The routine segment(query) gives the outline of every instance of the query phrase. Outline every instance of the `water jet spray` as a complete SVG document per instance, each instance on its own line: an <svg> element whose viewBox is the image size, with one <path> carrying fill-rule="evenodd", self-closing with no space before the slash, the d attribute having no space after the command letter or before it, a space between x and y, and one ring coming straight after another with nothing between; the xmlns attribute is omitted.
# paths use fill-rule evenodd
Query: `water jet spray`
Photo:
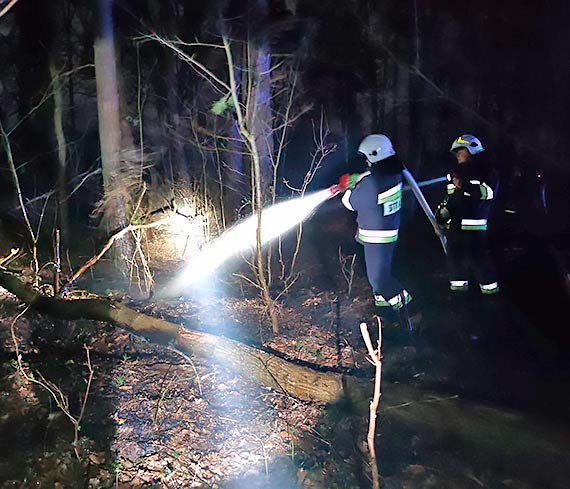
<svg viewBox="0 0 570 489"><path fill-rule="evenodd" d="M229 259L254 250L257 244L256 234L258 223L258 214L254 214L238 223L208 244L203 247L199 252L188 261L175 281L164 289L159 295L163 297L171 297L180 295L186 290L210 277L213 272ZM261 216L261 246L285 233L309 217L323 203L339 194L345 190L341 185L336 184L326 189L307 194L263 209ZM429 208L418 187L444 181L445 177L430 180L417 184L409 172L405 170L404 175L420 204L428 216L431 211L427 212Z"/></svg>

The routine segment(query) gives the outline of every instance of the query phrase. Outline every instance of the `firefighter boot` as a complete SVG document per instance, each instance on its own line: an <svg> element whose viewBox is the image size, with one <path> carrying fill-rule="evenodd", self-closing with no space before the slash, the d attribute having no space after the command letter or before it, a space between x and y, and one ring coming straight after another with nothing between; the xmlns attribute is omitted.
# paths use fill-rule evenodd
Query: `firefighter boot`
<svg viewBox="0 0 570 489"><path fill-rule="evenodd" d="M416 308L416 302L414 301L407 302L403 301L401 306L398 311L399 321L402 328L410 333L415 332L419 332L422 319L422 315L420 311Z"/></svg>

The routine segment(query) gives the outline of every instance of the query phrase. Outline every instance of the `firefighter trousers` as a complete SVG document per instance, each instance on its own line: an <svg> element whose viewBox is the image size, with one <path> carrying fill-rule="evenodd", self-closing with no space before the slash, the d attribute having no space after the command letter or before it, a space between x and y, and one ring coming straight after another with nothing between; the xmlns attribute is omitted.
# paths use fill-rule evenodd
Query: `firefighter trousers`
<svg viewBox="0 0 570 489"><path fill-rule="evenodd" d="M375 296L382 296L387 302L399 296L403 289L398 280L393 277L392 272L392 260L396 242L390 243L363 243L364 249L367 277Z"/></svg>
<svg viewBox="0 0 570 489"><path fill-rule="evenodd" d="M480 230L451 230L446 234L448 241L448 248L447 261L450 286L451 290L467 290L469 286L469 279L472 274L478 282L481 292L487 294L498 292L497 273L490 253L486 231Z"/></svg>

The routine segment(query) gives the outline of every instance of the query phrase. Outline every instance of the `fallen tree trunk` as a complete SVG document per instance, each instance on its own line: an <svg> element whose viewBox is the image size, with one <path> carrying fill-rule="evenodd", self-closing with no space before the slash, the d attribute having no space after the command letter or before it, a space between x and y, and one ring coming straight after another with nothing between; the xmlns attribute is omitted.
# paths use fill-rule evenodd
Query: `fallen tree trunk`
<svg viewBox="0 0 570 489"><path fill-rule="evenodd" d="M121 303L102 298L68 300L41 295L20 280L16 275L0 269L0 284L24 302L36 309L62 319L87 319L107 322L159 344L172 346L185 353L215 362L245 376L254 378L262 384L291 396L305 400L328 403L338 401L344 394L356 403L367 402L370 392L370 382L336 372L322 372L290 361L230 339L188 329L170 322L142 314Z"/></svg>

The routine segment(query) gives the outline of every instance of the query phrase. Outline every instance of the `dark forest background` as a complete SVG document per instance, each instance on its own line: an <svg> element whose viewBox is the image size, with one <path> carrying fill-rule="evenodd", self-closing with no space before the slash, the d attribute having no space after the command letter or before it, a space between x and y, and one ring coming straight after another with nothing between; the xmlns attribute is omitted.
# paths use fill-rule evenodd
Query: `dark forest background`
<svg viewBox="0 0 570 489"><path fill-rule="evenodd" d="M186 468L206 464L204 487L231 475L229 457L254 430L244 420L292 440L289 426L301 433L300 417L320 425L329 415L281 395L259 404L259 416L249 409L249 398L262 399L228 370L228 381L208 364L234 357L241 373L247 356L234 346L204 355L205 376L181 364L169 381L171 347L151 351L136 336L149 336L157 317L168 319L177 336L215 332L217 346L230 337L264 346L284 357L322 366L368 366L357 326L372 308L361 247L353 241L354 217L336 198L324 202L306 223L261 247L261 210L275 203L334 185L342 174L365 168L356 148L366 134L382 132L391 138L399 156L419 181L443 177L454 157L448 150L456 137L469 132L480 138L500 179L488 232L502 294L482 297L476 289L460 299L446 295L445 261L439 242L410 192L404 192L401 235L394 259L394 272L414 295L409 313L422 321L420 332L388 323L386 384L404 388L401 405L392 391L391 407L416 406L379 419L383 439L380 459L395 475L393 488L415 479L418 487L531 487L517 477L542 488L567 483L567 431L542 428L537 418L515 417L508 411L480 409L474 401L536 413L553 422L567 418L567 307L570 290L570 149L570 2L503 0L186 0L0 0L0 280L35 291L29 305L60 304L53 317L67 318L77 303L82 317L98 318L90 325L38 315L3 297L0 306L1 341L0 376L7 411L0 434L7 456L0 456L0 477L19 478L67 470L58 450L46 457L53 405L35 403L27 368L47 372L72 396L67 412L81 413L73 424L79 472L69 480L89 481L89 473L114 486L152 472L147 481L191 475ZM360 423L332 424L331 444L310 427L309 472L342 482L335 469L351 478L367 471L361 442L353 443L363 430ZM198 270L216 260L200 252L208 241L250 214L257 217L255 257L247 254L249 243L238 249L208 248L227 260L219 273L192 289L184 280L203 278ZM97 373L83 432L78 431L86 399L84 358L92 347ZM103 456L81 460L76 442L91 437ZM179 447L156 474L152 448ZM445 182L423 188L433 209L445 196ZM146 315L131 322L114 319L127 303ZM263 442L255 435L256 454L262 447L269 487L275 487L279 472L269 472ZM215 402L186 410L186 404L203 399L201 377ZM427 401L409 402L408 385L425 390ZM86 290L100 297L93 302L52 300L84 298ZM164 426L155 422L173 393ZM232 434L235 450L220 442L220 434ZM102 319L136 335L101 327ZM227 406L237 417L220 423ZM69 452L69 425L60 437ZM354 445L354 466L343 450ZM329 475L320 469L337 456ZM291 440L288 464L297 464ZM16 369L30 385L21 390ZM286 429L267 419L285 419ZM318 381L312 391L328 394ZM245 404L234 401L242 390Z"/></svg>
<svg viewBox="0 0 570 489"><path fill-rule="evenodd" d="M514 175L527 180L519 198L537 201L529 206L545 206L538 195L546 187L553 233L568 230L568 147L570 64L570 6L566 3L501 1L334 1L268 0L203 2L103 0L89 2L20 0L0 20L0 118L16 165L24 198L39 213L59 209L64 229L72 223L97 223L103 213L93 213L103 196L112 193L113 182L105 184L104 144L99 135L104 124L98 113L95 44L113 30L120 119L120 162L115 170L130 177L114 180L128 190L125 215L109 227L116 228L128 220L143 181L153 189L191 184L207 195L227 226L251 199L249 153L245 150L228 96L208 75L209 71L227 82L227 61L220 48L222 35L230 39L241 100L256 107L252 129L260 150L264 202L291 192L282 181L299 188L315 154L315 128L325 128L328 157L307 187L313 189L330 185L344 172L361 164L355 150L361 138L370 132L384 132L393 139L396 149L419 180L445 174L451 141L462 132L479 135L502 176L503 188ZM20 214L5 151L0 157L3 220ZM271 178L276 157L280 158L275 181ZM46 192L57 194L44 208ZM159 40L175 42L177 52Z"/></svg>

